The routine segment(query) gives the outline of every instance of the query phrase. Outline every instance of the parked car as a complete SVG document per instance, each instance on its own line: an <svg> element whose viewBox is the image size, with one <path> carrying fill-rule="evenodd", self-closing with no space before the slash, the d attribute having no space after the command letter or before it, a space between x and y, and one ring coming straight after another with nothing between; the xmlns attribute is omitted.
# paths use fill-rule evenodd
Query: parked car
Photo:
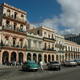
<svg viewBox="0 0 80 80"><path fill-rule="evenodd" d="M41 67L34 61L28 61L24 63L23 62L22 69L22 70L27 71L36 71Z"/></svg>
<svg viewBox="0 0 80 80"><path fill-rule="evenodd" d="M73 60L69 60L71 61L66 61L64 62L64 66L72 66L70 67L74 66L77 66L77 63Z"/></svg>
<svg viewBox="0 0 80 80"><path fill-rule="evenodd" d="M80 65L80 60L73 60L78 64L76 65Z"/></svg>
<svg viewBox="0 0 80 80"><path fill-rule="evenodd" d="M55 70L56 69L61 70L61 63L57 61L52 61L54 62L49 62L48 65L48 69L51 70Z"/></svg>

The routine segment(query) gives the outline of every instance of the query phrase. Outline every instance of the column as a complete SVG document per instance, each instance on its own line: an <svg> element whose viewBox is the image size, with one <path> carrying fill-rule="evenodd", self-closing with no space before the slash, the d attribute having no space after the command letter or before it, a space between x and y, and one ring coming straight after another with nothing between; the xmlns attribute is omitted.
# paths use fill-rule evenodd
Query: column
<svg viewBox="0 0 80 80"><path fill-rule="evenodd" d="M9 63L11 63L11 51L9 54Z"/></svg>
<svg viewBox="0 0 80 80"><path fill-rule="evenodd" d="M19 59L19 55L17 51L16 53L16 63L18 63Z"/></svg>
<svg viewBox="0 0 80 80"><path fill-rule="evenodd" d="M47 56L47 64L48 62L48 54L46 54Z"/></svg>
<svg viewBox="0 0 80 80"><path fill-rule="evenodd" d="M36 49L38 50L38 41L36 39L35 48Z"/></svg>
<svg viewBox="0 0 80 80"><path fill-rule="evenodd" d="M31 53L31 61L33 61L33 53Z"/></svg>
<svg viewBox="0 0 80 80"><path fill-rule="evenodd" d="M2 64L2 53L0 49L0 64Z"/></svg>
<svg viewBox="0 0 80 80"><path fill-rule="evenodd" d="M31 40L31 44L29 45L31 49L34 47L33 40Z"/></svg>
<svg viewBox="0 0 80 80"><path fill-rule="evenodd" d="M36 57L37 59L36 59L38 63L38 53L37 52Z"/></svg>
<svg viewBox="0 0 80 80"><path fill-rule="evenodd" d="M44 54L42 54L42 60L44 63Z"/></svg>
<svg viewBox="0 0 80 80"><path fill-rule="evenodd" d="M25 51L23 54L23 62L26 62L27 60L27 56Z"/></svg>

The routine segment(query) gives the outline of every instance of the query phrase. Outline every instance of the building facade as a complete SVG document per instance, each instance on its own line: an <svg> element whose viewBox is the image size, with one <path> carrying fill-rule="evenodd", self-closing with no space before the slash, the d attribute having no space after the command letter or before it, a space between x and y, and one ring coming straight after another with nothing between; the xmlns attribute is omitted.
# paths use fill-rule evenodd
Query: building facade
<svg viewBox="0 0 80 80"><path fill-rule="evenodd" d="M65 41L66 50L65 53L65 60L69 60L80 59L80 45L77 44L73 42L66 40Z"/></svg>
<svg viewBox="0 0 80 80"><path fill-rule="evenodd" d="M5 3L4 3L0 5L0 63L2 64L15 62L17 63L21 63L25 61L26 61L26 54L25 56L26 50L26 33L25 35L26 29L26 23L27 25L26 20L26 12L23 11L7 4Z"/></svg>
<svg viewBox="0 0 80 80"><path fill-rule="evenodd" d="M80 45L80 34L76 35L76 34L72 35L68 35L64 37L66 38L64 39L72 41Z"/></svg>
<svg viewBox="0 0 80 80"><path fill-rule="evenodd" d="M56 30L49 28L45 26L35 27L31 27L30 24L28 24L26 17L27 13L24 11L9 5L5 3L4 3L0 5L0 64L6 64L16 62L16 63L20 63L20 64L24 62L29 60L33 61L33 60L38 63L41 61L48 63L48 62L53 61L57 61L62 62L66 60L69 60L80 59L80 45L77 44L71 41L65 40L64 36L62 36L56 32Z"/></svg>
<svg viewBox="0 0 80 80"><path fill-rule="evenodd" d="M32 33L27 32L26 38L27 42L27 47L26 56L27 60L29 60L33 61L33 60L38 63L44 58L42 58L43 56L43 48L42 50L43 46L43 38L41 36L37 35L35 35Z"/></svg>

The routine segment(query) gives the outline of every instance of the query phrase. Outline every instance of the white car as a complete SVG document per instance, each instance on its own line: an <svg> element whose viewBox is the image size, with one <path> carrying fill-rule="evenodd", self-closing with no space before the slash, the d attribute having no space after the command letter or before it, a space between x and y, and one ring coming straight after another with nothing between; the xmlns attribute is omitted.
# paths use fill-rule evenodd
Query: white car
<svg viewBox="0 0 80 80"><path fill-rule="evenodd" d="M64 66L77 66L77 63L73 60L71 61L66 61L64 62Z"/></svg>

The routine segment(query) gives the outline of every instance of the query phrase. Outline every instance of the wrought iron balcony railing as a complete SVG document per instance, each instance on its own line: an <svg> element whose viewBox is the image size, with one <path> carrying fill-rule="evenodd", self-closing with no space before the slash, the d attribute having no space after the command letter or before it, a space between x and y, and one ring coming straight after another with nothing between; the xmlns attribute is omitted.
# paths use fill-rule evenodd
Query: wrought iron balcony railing
<svg viewBox="0 0 80 80"><path fill-rule="evenodd" d="M3 29L8 30L17 32L21 32L25 33L27 31L25 31L21 28L14 28L14 27L10 25L5 25L7 26L2 26L2 30L5 30Z"/></svg>
<svg viewBox="0 0 80 80"><path fill-rule="evenodd" d="M6 17L17 20L18 21L26 23L27 22L23 19L18 17L14 17L14 15L12 15L4 13L3 16L4 17Z"/></svg>
<svg viewBox="0 0 80 80"><path fill-rule="evenodd" d="M28 48L27 46L27 50L32 51L43 51L43 49L39 48Z"/></svg>
<svg viewBox="0 0 80 80"><path fill-rule="evenodd" d="M46 48L48 49L44 48L43 49L43 50L50 51L55 51L54 48Z"/></svg>
<svg viewBox="0 0 80 80"><path fill-rule="evenodd" d="M0 44L0 48L7 47L19 48L25 48L26 49L28 47L24 46L24 47L17 45L8 45L1 43Z"/></svg>

